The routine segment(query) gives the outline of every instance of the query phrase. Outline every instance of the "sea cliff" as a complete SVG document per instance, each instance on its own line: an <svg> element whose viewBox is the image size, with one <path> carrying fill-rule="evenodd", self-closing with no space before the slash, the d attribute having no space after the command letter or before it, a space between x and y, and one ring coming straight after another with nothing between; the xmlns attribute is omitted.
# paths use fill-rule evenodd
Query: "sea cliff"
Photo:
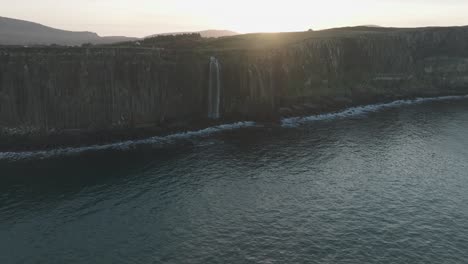
<svg viewBox="0 0 468 264"><path fill-rule="evenodd" d="M404 29L356 27L313 32L244 35L204 41L189 48L123 45L75 48L63 47L0 47L0 149L17 149L58 145L94 143L148 135L233 120L276 120L280 118L335 110L350 106L416 97L468 94L468 27Z"/></svg>

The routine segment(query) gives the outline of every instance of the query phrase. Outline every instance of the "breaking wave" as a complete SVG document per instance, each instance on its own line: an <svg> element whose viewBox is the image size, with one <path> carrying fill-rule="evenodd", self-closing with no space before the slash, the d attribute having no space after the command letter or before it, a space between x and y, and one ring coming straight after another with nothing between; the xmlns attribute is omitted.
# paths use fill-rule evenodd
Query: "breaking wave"
<svg viewBox="0 0 468 264"><path fill-rule="evenodd" d="M257 126L256 122L238 122L236 123L219 125L196 131L190 131L163 136L158 136L145 139L124 141L120 142L101 145L96 145L80 147L72 147L38 151L12 152L0 152L0 161L14 161L36 159L46 159L60 156L75 155L88 152L111 150L127 150L135 148L139 146L148 145L165 146L178 142L176 141L198 138L206 137L217 133L244 128ZM301 117L286 118L281 120L281 127L296 127L302 124L316 121L329 120L365 115L369 113L380 111L385 109L394 108L407 105L418 104L427 102L453 100L468 99L468 95L463 96L448 96L428 98L418 98L410 100L399 100L387 103L383 103L349 108L339 112L330 113Z"/></svg>
<svg viewBox="0 0 468 264"><path fill-rule="evenodd" d="M0 152L0 160L14 161L34 159L45 159L59 156L74 155L91 151L116 150L127 150L144 145L162 145L162 146L177 142L179 140L189 139L209 136L220 132L256 126L256 122L240 122L236 123L219 125L196 131L191 131L178 133L165 136L160 136L137 140L132 140L101 145L96 145L80 147L75 147L61 148L39 151L15 152Z"/></svg>
<svg viewBox="0 0 468 264"><path fill-rule="evenodd" d="M468 94L463 96L449 96L426 98L418 98L410 100L399 100L387 103L383 103L370 105L360 106L349 108L339 112L328 113L309 116L303 117L298 117L288 118L282 119L281 123L283 127L296 127L302 124L317 121L337 119L350 117L357 116L365 115L369 113L375 112L390 108L394 108L407 105L418 104L427 102L440 101L453 100L468 99Z"/></svg>

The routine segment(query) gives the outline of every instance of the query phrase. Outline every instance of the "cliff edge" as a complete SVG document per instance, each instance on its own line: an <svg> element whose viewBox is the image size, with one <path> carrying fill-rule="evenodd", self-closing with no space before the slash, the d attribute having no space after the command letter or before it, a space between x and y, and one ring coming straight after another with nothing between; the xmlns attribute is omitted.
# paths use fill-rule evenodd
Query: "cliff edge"
<svg viewBox="0 0 468 264"><path fill-rule="evenodd" d="M83 135L104 135L119 131L130 137L136 133L127 132L152 128L151 133L173 127L183 127L230 120L276 120L281 117L330 111L349 106L420 96L427 97L447 95L468 94L468 27L428 28L406 29L358 27L309 32L241 35L216 39L185 39L182 45L172 45L168 40L115 46L97 46L85 48L24 48L0 47L0 149L24 148L35 145L26 140L35 138L45 146L51 145L49 135L75 135L78 139ZM19 137L24 142L21 146L13 139Z"/></svg>

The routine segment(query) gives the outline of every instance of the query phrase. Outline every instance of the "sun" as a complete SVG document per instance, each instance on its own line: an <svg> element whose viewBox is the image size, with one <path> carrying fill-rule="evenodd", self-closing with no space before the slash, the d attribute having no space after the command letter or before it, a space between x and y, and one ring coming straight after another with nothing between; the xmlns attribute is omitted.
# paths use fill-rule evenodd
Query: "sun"
<svg viewBox="0 0 468 264"><path fill-rule="evenodd" d="M367 11L373 4L368 0L349 1L345 0L333 1L303 0L276 1L266 0L252 0L222 1L201 0L195 1L180 1L174 0L168 7L166 4L165 8L169 8L168 13L176 13L182 16L192 17L196 16L199 24L213 27L230 29L242 32L266 32L297 31L306 30L311 28L318 29L343 25L347 24L358 23L359 14Z"/></svg>

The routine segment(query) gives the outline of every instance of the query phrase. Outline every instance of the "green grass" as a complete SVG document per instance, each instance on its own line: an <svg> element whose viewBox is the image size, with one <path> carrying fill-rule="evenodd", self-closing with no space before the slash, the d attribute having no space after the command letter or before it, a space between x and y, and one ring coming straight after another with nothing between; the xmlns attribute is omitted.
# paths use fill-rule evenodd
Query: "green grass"
<svg viewBox="0 0 468 264"><path fill-rule="evenodd" d="M285 47L306 41L318 39L349 38L358 36L381 35L410 32L446 30L449 28L439 27L417 28L394 28L372 27L361 26L357 27L347 27L316 31L273 33L260 33L246 34L227 37L213 38L203 38L198 34L186 34L174 36L158 36L137 41L126 42L104 45L95 45L89 48L124 48L147 49L163 49L167 50L205 52L236 50L266 50ZM450 27L450 29L455 29L461 27Z"/></svg>
<svg viewBox="0 0 468 264"><path fill-rule="evenodd" d="M316 31L296 32L274 33L260 33L246 34L227 37L213 38L206 38L196 37L195 34L189 34L177 36L160 36L144 40L138 41L138 46L144 48L159 48L179 50L251 50L276 48L285 46L311 39L332 38L368 34L382 33L394 30L395 29L381 28L359 27L353 28L344 28ZM126 42L105 46L120 47L137 47L136 42Z"/></svg>

